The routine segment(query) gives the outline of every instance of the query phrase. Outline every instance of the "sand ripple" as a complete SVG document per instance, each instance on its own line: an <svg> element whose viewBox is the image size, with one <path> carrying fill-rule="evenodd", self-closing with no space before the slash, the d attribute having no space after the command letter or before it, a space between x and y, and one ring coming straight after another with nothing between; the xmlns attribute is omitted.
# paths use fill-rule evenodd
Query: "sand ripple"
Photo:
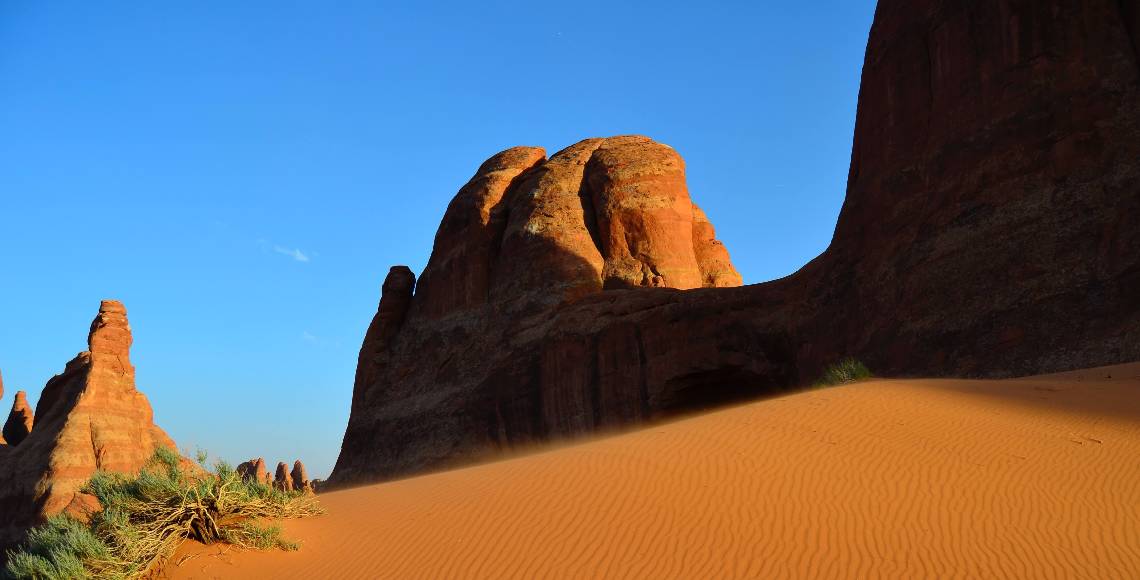
<svg viewBox="0 0 1140 580"><path fill-rule="evenodd" d="M190 546L179 554L199 556L170 571L173 577L378 578L1024 578L1140 578L1140 364L1010 381L909 380L882 381L809 392L763 401L621 435L491 464L322 495L328 516L287 523L288 534L305 541L301 553L216 553L218 549Z"/></svg>

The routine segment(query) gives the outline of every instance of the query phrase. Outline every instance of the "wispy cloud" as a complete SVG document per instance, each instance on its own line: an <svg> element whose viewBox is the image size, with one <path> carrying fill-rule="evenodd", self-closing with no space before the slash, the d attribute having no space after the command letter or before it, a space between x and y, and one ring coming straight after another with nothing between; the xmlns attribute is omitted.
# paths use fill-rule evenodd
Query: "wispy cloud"
<svg viewBox="0 0 1140 580"><path fill-rule="evenodd" d="M327 338L315 335L306 330L301 332L301 338L304 342L324 348L332 347L335 348L340 348L341 344L339 340Z"/></svg>
<svg viewBox="0 0 1140 580"><path fill-rule="evenodd" d="M301 250L296 248L292 249L277 245L273 246L273 252L290 257L296 261L301 262L310 262L310 256Z"/></svg>

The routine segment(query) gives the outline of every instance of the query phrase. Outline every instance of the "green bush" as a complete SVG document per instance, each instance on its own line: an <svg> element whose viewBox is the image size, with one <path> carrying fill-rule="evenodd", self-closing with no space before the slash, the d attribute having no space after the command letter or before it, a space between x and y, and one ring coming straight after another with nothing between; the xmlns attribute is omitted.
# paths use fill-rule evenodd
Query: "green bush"
<svg viewBox="0 0 1140 580"><path fill-rule="evenodd" d="M66 515L54 516L44 524L31 530L20 550L9 552L5 575L12 578L59 579L101 578L130 579L154 575L185 539L193 539L205 543L223 542L254 549L280 548L294 550L300 546L282 538L280 526L267 526L257 523L259 519L303 517L322 512L313 495L298 491L285 492L266 485L244 480L225 462L216 462L213 473L185 466L179 454L169 449L158 449L138 474L131 476L98 471L82 490L98 500L103 509L90 515L90 521L85 523Z"/></svg>
<svg viewBox="0 0 1140 580"><path fill-rule="evenodd" d="M825 371L823 375L813 386L832 386L851 383L874 377L870 370L861 362L852 357L848 357L828 367Z"/></svg>
<svg viewBox="0 0 1140 580"><path fill-rule="evenodd" d="M109 558L110 550L85 524L69 516L57 515L52 517L44 524L30 531L21 551L8 553L6 575L13 578L85 578L90 576L82 563L87 560L104 560Z"/></svg>

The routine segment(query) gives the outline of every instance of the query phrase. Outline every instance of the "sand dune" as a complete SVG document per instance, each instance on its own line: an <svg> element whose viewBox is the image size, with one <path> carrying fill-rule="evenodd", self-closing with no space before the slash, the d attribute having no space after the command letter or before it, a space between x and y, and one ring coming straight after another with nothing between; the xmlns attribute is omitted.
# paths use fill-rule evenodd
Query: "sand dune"
<svg viewBox="0 0 1140 580"><path fill-rule="evenodd" d="M174 578L586 578L739 578L1000 577L1140 578L1140 363L1051 376L1003 381L887 380L807 392L750 404L613 437L486 465L321 495L328 515L286 523L287 534L304 542L298 553L241 553L194 545L185 547L177 558L191 558L168 571Z"/></svg>

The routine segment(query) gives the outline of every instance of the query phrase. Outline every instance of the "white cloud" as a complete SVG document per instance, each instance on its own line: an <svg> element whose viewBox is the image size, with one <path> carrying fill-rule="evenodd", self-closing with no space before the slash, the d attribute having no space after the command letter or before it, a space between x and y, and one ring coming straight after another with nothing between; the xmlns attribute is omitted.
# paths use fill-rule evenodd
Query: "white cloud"
<svg viewBox="0 0 1140 580"><path fill-rule="evenodd" d="M280 254L288 256L299 262L309 262L311 257L299 249L289 249L275 244L273 251Z"/></svg>
<svg viewBox="0 0 1140 580"><path fill-rule="evenodd" d="M306 330L301 332L301 339L308 344L324 349L332 348L337 349L341 348L341 340L316 335Z"/></svg>

